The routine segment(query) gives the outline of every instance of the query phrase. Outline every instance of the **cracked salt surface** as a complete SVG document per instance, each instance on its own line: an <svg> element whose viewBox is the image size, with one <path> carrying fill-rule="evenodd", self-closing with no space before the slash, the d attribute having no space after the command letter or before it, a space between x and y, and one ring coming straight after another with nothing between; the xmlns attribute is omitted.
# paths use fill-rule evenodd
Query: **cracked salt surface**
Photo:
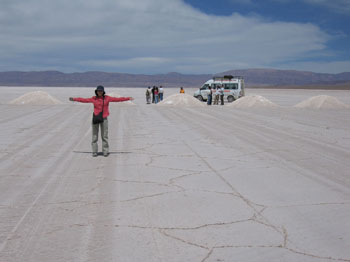
<svg viewBox="0 0 350 262"><path fill-rule="evenodd" d="M282 118L274 110L234 114L229 107L196 109L192 107L157 107L138 104L132 107L111 107L110 126L110 151L129 153L93 158L88 154L79 154L73 152L90 152L90 113L83 107L64 106L64 108L34 109L23 119L20 129L15 117L7 120L6 125L1 125L2 142L8 155L0 156L0 261L12 262L27 261L142 261L308 261L350 261L349 189L349 181L347 177L349 150L344 138L350 124L342 119L349 111L300 113L300 109L288 112ZM319 128L325 120L331 129ZM131 96L137 97L136 91L129 91ZM307 122L309 126L294 123ZM33 120L38 124L31 127Z"/></svg>

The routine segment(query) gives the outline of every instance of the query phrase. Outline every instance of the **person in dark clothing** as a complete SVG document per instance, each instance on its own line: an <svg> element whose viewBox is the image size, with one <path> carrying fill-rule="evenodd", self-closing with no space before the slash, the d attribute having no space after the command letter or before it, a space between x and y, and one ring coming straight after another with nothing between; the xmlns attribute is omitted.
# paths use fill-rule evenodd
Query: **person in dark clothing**
<svg viewBox="0 0 350 262"><path fill-rule="evenodd" d="M155 88L157 87L153 86L151 90L152 94L152 103L155 103Z"/></svg>

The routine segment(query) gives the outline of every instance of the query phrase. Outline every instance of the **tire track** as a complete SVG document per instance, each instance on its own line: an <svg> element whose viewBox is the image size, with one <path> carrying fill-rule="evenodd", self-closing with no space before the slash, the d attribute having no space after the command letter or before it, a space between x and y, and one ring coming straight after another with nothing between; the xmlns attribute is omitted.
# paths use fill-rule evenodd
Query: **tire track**
<svg viewBox="0 0 350 262"><path fill-rule="evenodd" d="M1 242L0 249L0 254L10 254L6 261L17 261L30 260L31 255L36 251L40 242L36 238L44 232L52 219L55 219L52 205L47 205L44 203L54 202L56 198L64 196L69 184L72 180L79 172L76 172L83 167L78 165L79 161L72 162L72 158L81 158L85 156L72 153L74 149L86 137L79 135L92 131L86 129L86 125L77 125L77 128L71 128L73 120L77 118L78 113L67 115L64 109L53 121L61 121L57 132L45 135L43 139L38 138L39 146L44 145L51 139L51 144L57 151L55 155L48 158L45 164L40 164L34 171L36 179L32 179L24 185L20 191L14 189L10 182L7 184L9 188L8 192L1 192L1 196L6 196L13 203L23 203L21 209L14 209L17 213L12 222L12 228ZM32 161L39 163L41 158L45 157L47 150L40 150L33 153L30 160L20 159L20 161ZM18 168L19 164L13 163L15 167L23 172L23 168ZM39 135L48 130L42 129ZM87 119L84 122L91 120Z"/></svg>
<svg viewBox="0 0 350 262"><path fill-rule="evenodd" d="M220 132L223 136L228 137L234 136L234 139L238 139L261 150L267 155L273 155L273 158L282 160L282 162L275 164L287 163L292 161L298 166L294 166L294 170L300 174L306 176L323 184L329 186L334 186L339 190L346 192L350 182L347 174L335 173L332 167L335 166L343 170L347 169L350 153L342 149L309 139L298 136L278 129L257 124L255 122L242 119L242 116L233 115L229 118L217 117L200 112L185 108L192 114L184 114L180 116L192 125L200 125L196 129L200 132L200 130L207 130L212 132L214 137L217 130L211 126L220 126ZM234 145L234 141L226 138L225 145ZM208 119L207 118L211 119L211 125L202 122ZM279 148L279 150L272 150L269 151L265 148ZM232 123L237 123L232 131ZM316 170L319 166L324 168ZM179 112L173 112L175 115ZM303 161L305 159L310 159L307 161ZM297 161L299 157L301 161ZM214 112L218 114L221 112ZM275 151L279 154L273 152Z"/></svg>

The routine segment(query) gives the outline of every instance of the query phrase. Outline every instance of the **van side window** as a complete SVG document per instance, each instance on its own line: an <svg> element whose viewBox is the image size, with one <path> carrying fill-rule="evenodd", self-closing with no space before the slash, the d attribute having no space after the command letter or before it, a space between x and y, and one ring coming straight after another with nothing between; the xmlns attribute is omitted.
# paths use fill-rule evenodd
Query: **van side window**
<svg viewBox="0 0 350 262"><path fill-rule="evenodd" d="M224 85L224 89L229 89L230 90L234 89L238 89L238 84L236 83L228 83Z"/></svg>

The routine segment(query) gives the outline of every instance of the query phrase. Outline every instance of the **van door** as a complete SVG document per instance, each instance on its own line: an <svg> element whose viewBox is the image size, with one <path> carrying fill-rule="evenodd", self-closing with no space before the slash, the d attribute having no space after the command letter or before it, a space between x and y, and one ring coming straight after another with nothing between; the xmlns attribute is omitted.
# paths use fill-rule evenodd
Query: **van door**
<svg viewBox="0 0 350 262"><path fill-rule="evenodd" d="M239 94L238 87L238 83L225 83L224 87L225 91L225 96L228 102L232 102L237 99Z"/></svg>
<svg viewBox="0 0 350 262"><path fill-rule="evenodd" d="M200 89L201 96L202 96L204 100L207 100L208 98L208 93L210 92L209 90L209 86L210 85L207 84L203 85Z"/></svg>

